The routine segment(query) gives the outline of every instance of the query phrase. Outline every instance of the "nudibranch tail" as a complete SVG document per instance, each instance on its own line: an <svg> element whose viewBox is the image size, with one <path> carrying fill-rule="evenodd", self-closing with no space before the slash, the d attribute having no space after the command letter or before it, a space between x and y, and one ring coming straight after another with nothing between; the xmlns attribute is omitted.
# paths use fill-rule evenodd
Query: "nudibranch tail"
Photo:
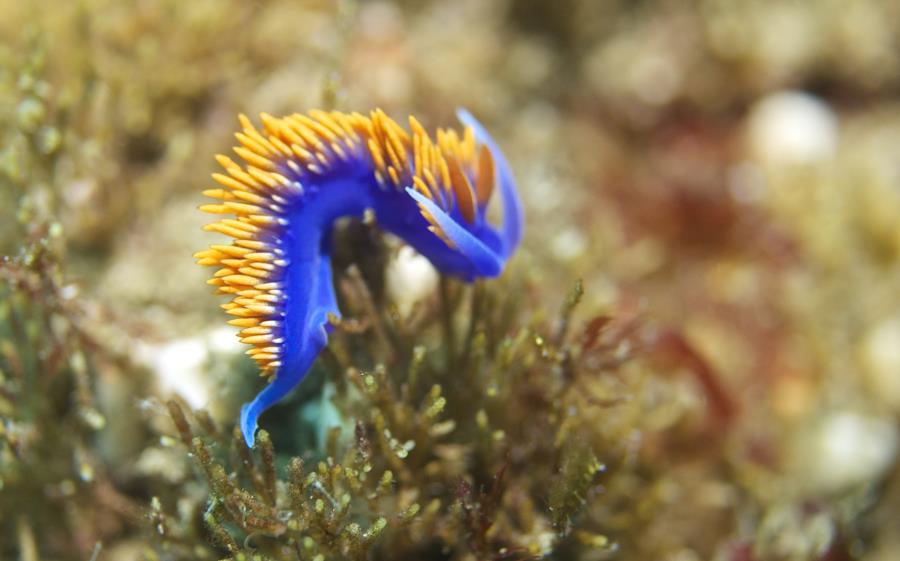
<svg viewBox="0 0 900 561"><path fill-rule="evenodd" d="M382 228L398 236L432 261L441 272L467 280L497 276L520 240L522 232L522 210L507 161L482 126L463 110L458 113L465 127L461 135L455 131L439 129L433 139L416 119L409 118L410 133L378 109L368 114L313 111L280 118L262 114L262 131L241 115L236 151L243 165L224 155L216 156L225 173L212 174L221 187L203 192L220 202L201 206L202 211L229 216L204 227L232 238L230 245L218 244L196 254L199 264L220 267L208 282L233 299L221 307L235 318L228 322L242 329L238 335L271 383L241 410L241 430L252 447L259 415L299 384L326 343L331 328L330 317L340 318L331 276L331 232L334 221L343 216L358 216L371 209ZM499 190L503 206L503 227L498 231L486 220L487 207L494 190Z"/></svg>

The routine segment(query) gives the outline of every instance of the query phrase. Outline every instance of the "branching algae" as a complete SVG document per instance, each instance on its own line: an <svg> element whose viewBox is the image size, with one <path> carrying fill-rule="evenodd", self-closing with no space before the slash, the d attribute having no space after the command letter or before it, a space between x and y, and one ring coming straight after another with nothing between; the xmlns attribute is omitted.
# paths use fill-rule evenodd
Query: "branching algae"
<svg viewBox="0 0 900 561"><path fill-rule="evenodd" d="M433 140L416 119L410 118L411 135L379 109L368 115L314 111L278 119L263 113L263 131L259 131L242 115L236 153L246 162L243 167L224 155L217 158L228 174L212 175L225 189L207 190L204 194L222 201L200 207L206 212L236 216L207 225L207 229L234 237L232 245L216 245L195 255L201 264L220 267L209 283L234 299L222 307L236 318L228 322L241 328L240 341L254 346L248 351L272 382L242 409L240 426L248 445L252 448L259 415L299 384L326 343L332 327L329 316L340 317L331 278L332 226L337 218L373 212L380 226L404 240L431 261L440 272L468 281L498 275L521 239L522 211L508 163L488 133L469 113L461 110L458 116L465 126L462 136L451 130L439 130ZM486 208L496 185L504 208L503 226L498 230L486 220Z"/></svg>

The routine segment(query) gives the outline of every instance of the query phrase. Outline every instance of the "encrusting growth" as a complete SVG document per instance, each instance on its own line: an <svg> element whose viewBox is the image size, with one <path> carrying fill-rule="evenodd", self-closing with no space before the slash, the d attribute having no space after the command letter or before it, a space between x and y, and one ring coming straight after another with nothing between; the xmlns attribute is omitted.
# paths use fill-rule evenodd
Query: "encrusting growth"
<svg viewBox="0 0 900 561"><path fill-rule="evenodd" d="M220 267L208 282L233 300L221 306L235 318L228 322L243 329L238 335L271 383L242 409L241 430L252 447L258 416L297 385L327 342L330 315L340 317L331 280L331 231L334 220L343 216L359 216L371 209L381 227L399 237L429 259L440 272L466 280L497 276L521 239L522 210L508 163L483 127L462 109L458 116L465 126L462 136L453 130L439 129L433 139L413 116L409 119L411 134L380 110L368 114L315 111L278 118L262 113L263 130L259 130L244 116L240 116L242 131L235 134L240 144L233 150L244 162L243 166L223 154L216 157L226 172L212 175L222 187L203 192L221 202L201 206L202 211L229 216L204 227L233 238L231 244L214 245L195 255L199 264ZM500 193L504 212L502 228L496 228L486 221L486 208L495 189Z"/></svg>

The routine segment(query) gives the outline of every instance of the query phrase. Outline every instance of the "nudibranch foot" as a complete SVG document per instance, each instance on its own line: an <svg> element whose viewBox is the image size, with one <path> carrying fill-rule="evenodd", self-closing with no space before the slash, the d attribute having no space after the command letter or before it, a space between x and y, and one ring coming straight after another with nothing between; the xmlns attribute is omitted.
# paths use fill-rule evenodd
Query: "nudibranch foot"
<svg viewBox="0 0 900 561"><path fill-rule="evenodd" d="M240 426L248 445L252 447L259 416L299 384L327 342L331 316L340 317L333 286L330 257L332 248L331 233L335 221L342 216L360 217L371 209L380 227L398 236L430 260L440 272L468 281L498 275L522 238L522 210L509 164L484 128L465 110L457 112L465 131L439 129L433 139L412 116L408 132L378 109L368 115L315 111L278 118L262 114L263 130L258 130L243 115L235 153L245 162L242 166L224 155L216 157L226 171L212 176L223 188L203 192L221 202L200 207L203 211L234 216L208 225L206 229L233 237L231 245L214 245L196 255L200 264L220 267L209 283L233 299L222 307L235 318L228 323L240 327L239 340L253 346L248 351L271 381L251 402L242 407ZM497 229L486 219L487 207L496 185L503 207L503 224Z"/></svg>

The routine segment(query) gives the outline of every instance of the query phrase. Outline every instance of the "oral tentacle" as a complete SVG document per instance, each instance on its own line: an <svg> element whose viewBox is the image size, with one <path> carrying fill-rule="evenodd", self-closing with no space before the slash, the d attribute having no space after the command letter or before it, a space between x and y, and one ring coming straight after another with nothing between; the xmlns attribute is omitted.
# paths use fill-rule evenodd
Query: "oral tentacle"
<svg viewBox="0 0 900 561"><path fill-rule="evenodd" d="M443 237L473 265L475 276L492 277L499 275L503 267L503 260L486 245L479 240L441 209L432 201L412 188L407 188L407 193L430 213L430 219L441 229Z"/></svg>

